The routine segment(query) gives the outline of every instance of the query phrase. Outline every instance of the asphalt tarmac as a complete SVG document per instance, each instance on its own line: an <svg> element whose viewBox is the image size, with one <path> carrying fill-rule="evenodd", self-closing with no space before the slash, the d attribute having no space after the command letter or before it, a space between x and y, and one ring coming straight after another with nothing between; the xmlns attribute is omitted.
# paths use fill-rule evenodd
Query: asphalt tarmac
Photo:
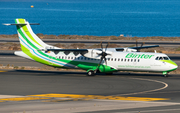
<svg viewBox="0 0 180 113"><path fill-rule="evenodd" d="M14 113L50 113L67 113L71 112L94 113L120 113L124 112L129 113L141 113L146 112L150 113L154 112L159 113L170 113L168 112L179 113L180 111L180 86L179 82L180 80L180 76L175 74L171 75L167 78L165 78L160 74L129 73L114 73L113 75L109 76L103 74L99 74L94 77L88 77L85 72L69 72L49 71L15 70L8 70L10 71L1 70L0 73L0 112L7 113L13 112Z"/></svg>
<svg viewBox="0 0 180 113"><path fill-rule="evenodd" d="M134 72L130 73L123 72L115 73L110 76L103 74L98 74L94 77L90 77L86 76L86 72L76 71L67 71L63 72L57 71L44 71L22 70L0 70L0 113L57 113L69 113L73 112L82 113L153 113L151 112L160 113L180 113L180 75L176 74L171 74L166 79L162 74L154 73L138 73ZM0 63L4 66L8 65L19 66L23 66L40 67L44 65L21 57L14 56L13 52L6 52L0 53ZM180 65L180 55L168 55L169 57L179 65ZM172 46L178 46L180 43L173 42ZM48 43L54 43L53 41ZM55 43L61 43L60 41Z"/></svg>
<svg viewBox="0 0 180 113"><path fill-rule="evenodd" d="M110 76L103 74L99 74L94 77L88 77L85 72L77 71L79 72L71 71L73 72L47 71L19 70L0 70L0 112L7 113L50 113L71 113L69 112L95 113L150 113L154 112L159 113L170 113L168 112L179 113L180 111L180 85L179 83L180 79L180 75L176 74L170 74L168 78L163 77L162 73L134 73L136 72L128 73L115 73ZM10 53L6 53L0 54L0 61L4 66L9 65L40 67L44 65L30 60L13 55L13 52ZM180 64L179 55L169 55L171 59L175 61L178 65Z"/></svg>

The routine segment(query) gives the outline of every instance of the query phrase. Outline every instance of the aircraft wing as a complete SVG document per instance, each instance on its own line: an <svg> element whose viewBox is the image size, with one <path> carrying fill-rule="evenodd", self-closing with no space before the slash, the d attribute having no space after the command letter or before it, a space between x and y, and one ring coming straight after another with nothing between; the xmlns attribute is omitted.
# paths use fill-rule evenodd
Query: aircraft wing
<svg viewBox="0 0 180 113"><path fill-rule="evenodd" d="M137 47L130 47L128 48L135 49L141 49L148 48L159 47L159 45L154 45L150 46L145 46L139 47L141 46Z"/></svg>
<svg viewBox="0 0 180 113"><path fill-rule="evenodd" d="M75 56L79 54L80 54L87 57L92 58L98 57L100 55L97 55L102 53L102 49L47 49L44 51L52 51L56 54L60 53L58 52L64 52L67 56L71 51ZM148 48L159 47L159 45L154 45L150 46L144 46L140 47L142 46L135 47L119 48L107 48L107 49L106 53L110 55L110 53L111 55L113 51L139 51L137 50Z"/></svg>
<svg viewBox="0 0 180 113"><path fill-rule="evenodd" d="M129 49L136 49L136 50L140 49L151 48L155 47L159 47L159 45L153 45L149 46L144 46L140 47L142 46L134 47L126 47ZM125 48L116 48L116 51L124 51Z"/></svg>

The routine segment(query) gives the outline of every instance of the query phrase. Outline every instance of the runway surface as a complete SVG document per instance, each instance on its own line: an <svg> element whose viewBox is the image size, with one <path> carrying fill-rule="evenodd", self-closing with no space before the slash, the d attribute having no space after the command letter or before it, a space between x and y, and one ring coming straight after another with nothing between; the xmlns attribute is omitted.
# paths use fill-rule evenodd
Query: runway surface
<svg viewBox="0 0 180 113"><path fill-rule="evenodd" d="M69 72L47 71L39 71L17 70L6 71L0 70L0 91L1 89L0 98L0 112L6 113L13 112L23 112L27 113L31 112L35 113L62 112L80 112L87 113L91 112L98 113L110 113L108 112L117 113L125 112L132 113L137 113L140 111L145 112L168 113L172 111L176 113L180 112L180 85L179 83L180 79L180 75L171 75L167 78L164 78L161 74L157 74L117 73L113 75L109 76L102 74L100 74L94 77L87 77L85 72Z"/></svg>
<svg viewBox="0 0 180 113"><path fill-rule="evenodd" d="M82 40L66 39L43 39L44 42L49 44L62 43L62 44L67 43L78 43L93 44L100 44L100 42L104 43L108 43L109 42L114 44L129 45L136 44L136 41L128 40L102 40L104 41L100 40ZM140 44L143 42L145 42L145 45L156 45L171 46L179 46L180 44L180 42L178 41L151 41L141 40L143 41L138 41L139 45ZM1 43L5 43L10 42L19 43L19 39L17 38L1 38L0 41Z"/></svg>
<svg viewBox="0 0 180 113"><path fill-rule="evenodd" d="M164 78L162 74L150 73L114 73L113 75L109 76L103 74L99 74L94 77L90 77L86 76L86 72L76 71L69 72L67 71L63 72L57 71L44 71L22 70L0 70L0 112L5 113L68 113L72 112L91 113L153 113L151 112L160 113L170 113L168 112L179 113L180 111L180 75L176 74L170 74L168 78ZM0 53L0 64L4 66L10 65L11 66L22 66L41 67L44 65L39 63L20 57L14 55L13 52L6 51ZM169 54L168 56L180 66L180 55ZM172 46L178 46L176 44Z"/></svg>

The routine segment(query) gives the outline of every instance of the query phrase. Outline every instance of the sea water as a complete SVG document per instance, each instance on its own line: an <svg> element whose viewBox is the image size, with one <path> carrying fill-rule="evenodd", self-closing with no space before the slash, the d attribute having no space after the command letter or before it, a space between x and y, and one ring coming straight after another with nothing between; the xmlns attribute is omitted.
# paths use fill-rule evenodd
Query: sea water
<svg viewBox="0 0 180 113"><path fill-rule="evenodd" d="M40 23L40 26L32 26L33 31L36 33L48 34L59 35L82 35L105 36L118 36L122 34L125 36L137 36L141 37L152 36L169 36L167 37L176 36L180 36L180 0L0 0L0 30L0 34L17 34L16 27L14 26L5 26L1 24L2 23L14 23L14 19L19 18L23 18L32 23ZM32 4L35 8L30 8Z"/></svg>

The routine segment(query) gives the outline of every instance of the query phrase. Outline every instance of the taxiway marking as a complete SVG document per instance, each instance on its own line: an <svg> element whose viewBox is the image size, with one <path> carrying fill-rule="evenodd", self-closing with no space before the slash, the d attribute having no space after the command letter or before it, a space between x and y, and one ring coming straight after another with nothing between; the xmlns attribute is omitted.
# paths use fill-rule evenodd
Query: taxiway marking
<svg viewBox="0 0 180 113"><path fill-rule="evenodd" d="M13 101L22 101L33 100L37 100L50 99L50 98L45 97L47 98L39 97L18 97L14 98L6 98L0 99L0 102Z"/></svg>
<svg viewBox="0 0 180 113"><path fill-rule="evenodd" d="M24 97L18 97L2 98L1 97L0 102L17 101L21 101L38 100L45 100L42 102L56 102L73 101L81 101L94 99L109 100L121 100L138 101L154 101L167 100L171 100L168 98L157 98L141 97L131 97L115 96L111 96L95 95L86 95L70 94L39 94L37 95L28 95ZM68 98L69 99L64 99L64 98ZM60 99L61 98L63 99Z"/></svg>
<svg viewBox="0 0 180 113"><path fill-rule="evenodd" d="M8 72L6 71L0 71L1 72Z"/></svg>
<svg viewBox="0 0 180 113"><path fill-rule="evenodd" d="M86 95L70 94L40 94L38 95L28 95L28 96L43 97L59 98L68 98L83 99L98 99L113 100L122 100L137 101L154 101L167 100L171 100L168 98L150 98L146 97L148 98L144 97L131 97L115 96L110 96L94 95Z"/></svg>

